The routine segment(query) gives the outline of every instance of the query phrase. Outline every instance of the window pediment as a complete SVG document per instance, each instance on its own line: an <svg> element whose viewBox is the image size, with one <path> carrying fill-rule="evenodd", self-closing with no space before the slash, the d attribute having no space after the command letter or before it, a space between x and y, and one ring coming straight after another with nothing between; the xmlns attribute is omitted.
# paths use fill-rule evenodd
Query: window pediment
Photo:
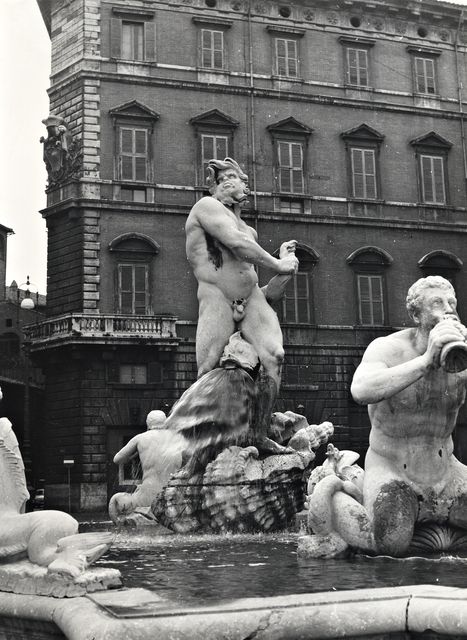
<svg viewBox="0 0 467 640"><path fill-rule="evenodd" d="M212 109L212 110L191 118L189 122L196 128L206 128L208 129L225 128L232 130L239 126L239 122L217 109Z"/></svg>
<svg viewBox="0 0 467 640"><path fill-rule="evenodd" d="M136 100L131 101L109 110L109 113L114 120L120 119L143 120L147 122L156 122L160 117L160 115L148 107Z"/></svg>
<svg viewBox="0 0 467 640"><path fill-rule="evenodd" d="M355 47L362 47L369 48L374 46L376 41L377 40L365 37L353 36L340 36L338 39L343 45Z"/></svg>
<svg viewBox="0 0 467 640"><path fill-rule="evenodd" d="M432 131L424 135L410 140L410 144L415 147L422 147L426 148L442 150L446 151L452 147L452 143L435 132Z"/></svg>
<svg viewBox="0 0 467 640"><path fill-rule="evenodd" d="M418 266L421 268L428 266L440 268L460 270L463 265L463 261L451 252L444 250L434 250L423 256L418 262Z"/></svg>
<svg viewBox="0 0 467 640"><path fill-rule="evenodd" d="M388 252L378 247L366 246L358 249L351 253L346 259L347 263L350 265L363 265L385 267L389 266L394 262L392 257Z"/></svg>
<svg viewBox="0 0 467 640"><path fill-rule="evenodd" d="M369 126L363 123L357 127L351 129L342 133L341 132L341 137L346 140L358 143L359 142L373 143L379 145L383 141L385 136L376 130Z"/></svg>
<svg viewBox="0 0 467 640"><path fill-rule="evenodd" d="M222 29L226 29L230 28L233 24L233 20L226 19L217 17L193 16L192 19L194 23L203 27Z"/></svg>
<svg viewBox="0 0 467 640"><path fill-rule="evenodd" d="M289 136L291 135L304 137L308 137L313 133L313 129L303 124L294 118L290 117L268 126L267 127L268 131L273 135L282 134Z"/></svg>
<svg viewBox="0 0 467 640"><path fill-rule="evenodd" d="M160 250L160 245L150 237L144 234L136 233L126 233L128 234L123 234L113 239L108 246L109 251L114 252L124 252L158 254Z"/></svg>

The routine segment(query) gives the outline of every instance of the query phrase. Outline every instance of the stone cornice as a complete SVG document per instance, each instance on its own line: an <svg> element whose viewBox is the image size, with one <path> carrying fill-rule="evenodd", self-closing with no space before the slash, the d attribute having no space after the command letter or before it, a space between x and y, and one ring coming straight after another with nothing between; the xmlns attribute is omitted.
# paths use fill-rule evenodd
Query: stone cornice
<svg viewBox="0 0 467 640"><path fill-rule="evenodd" d="M281 89L251 88L247 86L242 87L237 85L216 85L216 94L253 96L259 98L276 98L282 101L293 100L300 102L356 108L364 110L388 112L404 114L413 114L444 119L467 119L467 112L461 113L456 110L447 110L398 104L388 104L382 101L367 101L335 96L294 92L289 90ZM129 84L136 84L157 87L166 87L170 89L190 90L213 93L212 85L196 81L181 81L169 79L128 76L123 74L89 71L80 71L67 79L65 84L57 83L49 92L50 97L55 92L61 92L66 84L74 82L78 79L88 79ZM458 103L454 102L456 108L458 110ZM344 91L344 86L339 90Z"/></svg>

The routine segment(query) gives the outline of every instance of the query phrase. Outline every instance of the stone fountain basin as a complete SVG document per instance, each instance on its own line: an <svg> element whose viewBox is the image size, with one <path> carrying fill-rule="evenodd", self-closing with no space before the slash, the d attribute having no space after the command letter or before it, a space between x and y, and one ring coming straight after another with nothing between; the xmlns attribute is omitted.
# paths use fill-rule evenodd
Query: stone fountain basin
<svg viewBox="0 0 467 640"><path fill-rule="evenodd" d="M5 593L0 596L0 636L12 640L33 637L37 640L65 638L72 640L222 640L275 640L345 638L377 638L406 640L430 629L429 638L467 637L467 589L426 585L408 586L258 598L244 598L228 604L203 607L182 607L165 609L155 594L145 589L125 589L65 600L56 600L42 596L23 596Z"/></svg>
<svg viewBox="0 0 467 640"><path fill-rule="evenodd" d="M403 560L358 557L348 560L302 560L295 555L297 534L242 536L156 536L135 531L118 535L114 549L98 562L103 566L120 568L126 588L91 594L84 597L63 599L0 593L0 636L11 639L33 637L37 640L59 638L78 640L198 640L234 640L341 638L410 638L431 629L430 637L467 637L467 595L464 558L447 557ZM431 582L435 584L411 584L409 580ZM376 588L358 588L369 584Z"/></svg>

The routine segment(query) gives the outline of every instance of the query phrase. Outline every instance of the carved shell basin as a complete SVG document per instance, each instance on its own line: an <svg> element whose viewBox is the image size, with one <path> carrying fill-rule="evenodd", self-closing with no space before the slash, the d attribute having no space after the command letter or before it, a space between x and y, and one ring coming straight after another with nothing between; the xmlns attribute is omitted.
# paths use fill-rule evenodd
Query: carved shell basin
<svg viewBox="0 0 467 640"><path fill-rule="evenodd" d="M303 473L306 462L300 454L269 456L263 460L258 460L258 451L253 447L231 446L223 451L208 465L202 474L189 478L184 477L183 470L174 476L152 505L153 512L160 523L172 530L185 533L197 531L243 533L280 531L292 525L297 512L302 510L304 501Z"/></svg>

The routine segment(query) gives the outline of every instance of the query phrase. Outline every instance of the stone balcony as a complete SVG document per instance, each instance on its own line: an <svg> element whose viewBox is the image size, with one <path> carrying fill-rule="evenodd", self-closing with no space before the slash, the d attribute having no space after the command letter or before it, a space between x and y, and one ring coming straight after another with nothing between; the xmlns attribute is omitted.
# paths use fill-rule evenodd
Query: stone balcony
<svg viewBox="0 0 467 640"><path fill-rule="evenodd" d="M95 344L112 345L151 344L159 344L167 346L176 346L179 341L176 334L176 318L172 316L156 316L81 314L72 313L48 319L24 328L30 343L31 352L36 352L63 345Z"/></svg>

